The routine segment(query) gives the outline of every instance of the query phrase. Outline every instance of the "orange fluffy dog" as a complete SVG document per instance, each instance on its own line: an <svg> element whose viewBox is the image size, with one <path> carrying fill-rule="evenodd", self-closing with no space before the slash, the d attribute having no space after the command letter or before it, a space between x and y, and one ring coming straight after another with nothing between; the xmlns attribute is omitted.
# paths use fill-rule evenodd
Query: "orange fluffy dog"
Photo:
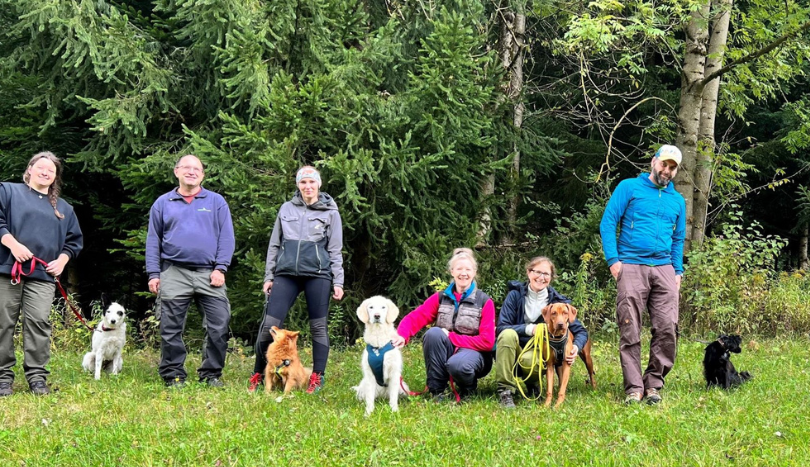
<svg viewBox="0 0 810 467"><path fill-rule="evenodd" d="M550 407L553 393L554 370L556 370L560 383L557 401L554 408L558 407L564 402L570 375L570 366L565 359L565 355L569 355L573 346L573 334L568 331L568 325L576 319L577 309L569 304L561 303L556 303L547 306L541 311L549 333L549 339L552 350L546 363L547 395L544 406ZM589 381L593 389L596 389L591 351L591 340L589 339L583 349L579 349L578 354L585 363L589 376Z"/></svg>
<svg viewBox="0 0 810 467"><path fill-rule="evenodd" d="M268 394L276 386L283 386L285 396L294 388L305 388L310 377L312 370L303 368L298 355L297 344L299 332L280 329L274 325L270 332L273 336L273 341L268 347L266 355L267 363L265 371L265 390Z"/></svg>

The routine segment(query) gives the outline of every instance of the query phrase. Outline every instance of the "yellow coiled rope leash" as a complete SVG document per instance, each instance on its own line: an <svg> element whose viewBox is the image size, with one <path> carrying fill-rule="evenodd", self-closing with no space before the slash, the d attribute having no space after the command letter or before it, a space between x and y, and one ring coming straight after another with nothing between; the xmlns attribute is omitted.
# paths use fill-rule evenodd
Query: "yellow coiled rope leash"
<svg viewBox="0 0 810 467"><path fill-rule="evenodd" d="M536 397L532 399L525 393L523 387L528 386L527 382L533 375L537 368L541 368L544 372L546 368L546 363L550 356L551 349L550 348L548 328L546 324L540 323L535 328L535 334L518 356L512 370L512 374L516 383L517 389L525 399L536 400L540 398L541 392L539 391ZM520 364L522 357L530 352L531 354L531 364L528 375L524 378L520 378ZM538 375L538 384L542 384L542 375ZM523 385L519 384L521 382L525 383Z"/></svg>

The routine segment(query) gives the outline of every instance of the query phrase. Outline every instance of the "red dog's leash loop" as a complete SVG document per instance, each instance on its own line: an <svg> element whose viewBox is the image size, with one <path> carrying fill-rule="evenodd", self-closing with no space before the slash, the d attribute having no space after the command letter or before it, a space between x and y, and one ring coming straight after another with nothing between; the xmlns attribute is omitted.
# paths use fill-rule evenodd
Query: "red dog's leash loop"
<svg viewBox="0 0 810 467"><path fill-rule="evenodd" d="M48 263L36 257L32 257L30 270L27 273L23 272L22 264L18 261L15 261L11 271L11 285L19 285L23 276L28 276L33 273L37 263L41 264L47 268ZM59 279L59 276L55 276L55 282L63 298L68 306L79 321L90 331L96 331L86 322L81 313L69 298Z"/></svg>

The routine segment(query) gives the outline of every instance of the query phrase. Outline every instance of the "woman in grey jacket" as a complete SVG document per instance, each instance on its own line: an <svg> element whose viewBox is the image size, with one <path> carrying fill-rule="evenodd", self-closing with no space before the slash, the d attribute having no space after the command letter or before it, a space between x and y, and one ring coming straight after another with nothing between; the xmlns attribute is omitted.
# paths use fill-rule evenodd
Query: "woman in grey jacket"
<svg viewBox="0 0 810 467"><path fill-rule="evenodd" d="M296 179L298 190L290 201L285 202L279 210L268 247L263 290L268 297L268 302L256 345L256 358L253 375L250 379L250 391L253 392L262 381L267 362L265 356L267 348L272 341L270 330L272 326L281 327L293 303L302 290L305 294L313 343L313 372L306 392L311 393L319 391L324 383L324 374L329 352L327 317L330 296L339 301L343 296L342 222L335 202L328 194L320 192L321 180L320 174L314 167L304 166L297 172Z"/></svg>

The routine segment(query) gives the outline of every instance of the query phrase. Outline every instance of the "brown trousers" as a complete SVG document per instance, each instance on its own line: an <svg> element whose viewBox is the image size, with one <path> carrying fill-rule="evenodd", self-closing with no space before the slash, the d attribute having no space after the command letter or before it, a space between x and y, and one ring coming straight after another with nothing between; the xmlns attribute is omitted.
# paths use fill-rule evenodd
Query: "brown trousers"
<svg viewBox="0 0 810 467"><path fill-rule="evenodd" d="M661 389L664 384L664 378L672 368L675 362L677 346L678 304L679 296L672 265L658 266L648 266L623 263L618 279L617 312L617 320L620 331L620 357L623 375L625 393L642 392L649 388ZM641 337L642 313L645 308L649 312L651 323L651 339L648 365L642 377L641 368Z"/></svg>

